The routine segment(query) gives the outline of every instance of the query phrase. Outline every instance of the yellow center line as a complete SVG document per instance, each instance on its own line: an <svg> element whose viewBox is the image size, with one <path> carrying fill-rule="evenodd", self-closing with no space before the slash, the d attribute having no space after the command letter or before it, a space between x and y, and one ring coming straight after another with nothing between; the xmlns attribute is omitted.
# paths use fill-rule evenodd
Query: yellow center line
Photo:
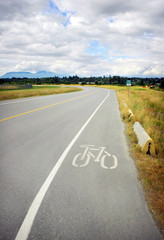
<svg viewBox="0 0 164 240"><path fill-rule="evenodd" d="M78 97L70 99L63 101L53 104L43 107L39 108L26 112L11 116L12 117L3 118L5 119L0 119L0 123L1 122L14 118L24 115L38 111L51 107L61 104L72 101L78 99L94 94L98 92L99 91L94 91L96 92L91 93Z"/></svg>

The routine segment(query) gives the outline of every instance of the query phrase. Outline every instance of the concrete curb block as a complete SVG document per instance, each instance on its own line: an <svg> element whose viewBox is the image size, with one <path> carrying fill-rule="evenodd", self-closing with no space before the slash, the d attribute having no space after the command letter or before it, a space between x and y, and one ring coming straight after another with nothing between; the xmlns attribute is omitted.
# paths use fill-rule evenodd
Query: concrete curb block
<svg viewBox="0 0 164 240"><path fill-rule="evenodd" d="M129 118L134 117L134 115L132 111L130 110L132 109L128 109L128 116Z"/></svg>
<svg viewBox="0 0 164 240"><path fill-rule="evenodd" d="M126 110L129 112L127 113L130 120L133 116L134 118L134 115L132 111L131 110L131 109ZM123 100L124 104L124 108L128 108L128 106Z"/></svg>
<svg viewBox="0 0 164 240"><path fill-rule="evenodd" d="M138 140L138 144L140 145L142 152L146 154L147 153L148 153L155 157L156 155L155 149L154 142L150 137L145 130L141 125L139 122L135 122L133 126L133 129L136 135Z"/></svg>

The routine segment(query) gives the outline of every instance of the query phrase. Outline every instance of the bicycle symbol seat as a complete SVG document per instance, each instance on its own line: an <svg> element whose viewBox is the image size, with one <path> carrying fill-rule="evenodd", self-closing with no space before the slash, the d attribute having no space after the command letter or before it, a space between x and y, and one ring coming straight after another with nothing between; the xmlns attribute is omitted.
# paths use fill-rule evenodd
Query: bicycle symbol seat
<svg viewBox="0 0 164 240"><path fill-rule="evenodd" d="M78 153L74 158L72 162L72 165L75 167L86 167L89 163L91 158L95 159L94 160L94 162L100 162L100 166L105 169L111 170L116 168L118 164L118 161L116 156L114 155L112 155L105 150L107 148L105 147L98 147L98 148L93 145L82 145L79 147L84 148L84 152L82 153ZM111 162L112 161L113 165L109 167L105 164L107 161ZM95 152L93 155L93 151L98 153L97 157L95 156Z"/></svg>

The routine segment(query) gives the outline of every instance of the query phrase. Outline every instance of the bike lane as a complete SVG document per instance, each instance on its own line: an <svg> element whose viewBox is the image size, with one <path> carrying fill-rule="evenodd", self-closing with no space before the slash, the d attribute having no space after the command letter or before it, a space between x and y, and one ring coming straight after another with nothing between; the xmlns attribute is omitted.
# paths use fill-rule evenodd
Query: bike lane
<svg viewBox="0 0 164 240"><path fill-rule="evenodd" d="M115 92L111 91L109 96L98 111L77 140L66 157L60 169L47 192L36 218L28 239L71 239L86 240L95 239L110 239L114 240L121 239L131 239L156 240L161 239L159 233L147 208L141 187L137 179L137 172L134 165L133 159L130 157L126 140L124 133L124 127L120 117L117 99Z"/></svg>

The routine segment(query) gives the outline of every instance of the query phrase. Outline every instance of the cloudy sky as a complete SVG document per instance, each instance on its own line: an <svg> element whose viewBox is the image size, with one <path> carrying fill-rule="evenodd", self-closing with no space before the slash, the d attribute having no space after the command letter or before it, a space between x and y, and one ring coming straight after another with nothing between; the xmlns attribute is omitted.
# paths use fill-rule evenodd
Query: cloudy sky
<svg viewBox="0 0 164 240"><path fill-rule="evenodd" d="M164 76L164 0L0 0L0 76L10 71L26 71L35 72L44 70L62 74L84 76L116 75L127 76Z"/></svg>

